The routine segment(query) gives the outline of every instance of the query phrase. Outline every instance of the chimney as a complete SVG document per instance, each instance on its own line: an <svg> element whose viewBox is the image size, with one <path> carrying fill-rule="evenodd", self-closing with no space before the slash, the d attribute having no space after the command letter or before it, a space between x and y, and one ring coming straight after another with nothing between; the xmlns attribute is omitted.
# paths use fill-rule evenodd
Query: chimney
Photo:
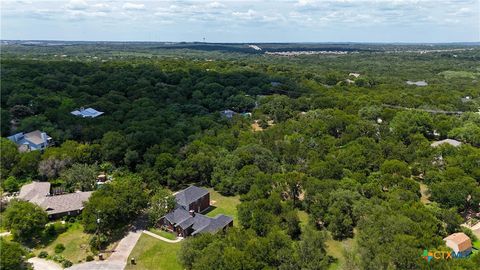
<svg viewBox="0 0 480 270"><path fill-rule="evenodd" d="M191 217L194 217L195 215L195 214L194 210L190 210L189 212Z"/></svg>

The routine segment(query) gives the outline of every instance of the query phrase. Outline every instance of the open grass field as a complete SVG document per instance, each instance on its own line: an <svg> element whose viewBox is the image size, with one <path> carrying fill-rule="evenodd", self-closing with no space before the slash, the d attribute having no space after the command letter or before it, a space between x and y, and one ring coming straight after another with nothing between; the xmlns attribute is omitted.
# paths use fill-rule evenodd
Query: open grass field
<svg viewBox="0 0 480 270"><path fill-rule="evenodd" d="M181 247L181 243L167 243L165 242L145 234L142 235L128 258L135 258L136 262L136 265L132 265L128 263L125 269L130 270L136 269L141 270L181 270L182 268L177 259L177 254Z"/></svg>
<svg viewBox="0 0 480 270"><path fill-rule="evenodd" d="M158 235L171 240L175 240L176 238L175 234L159 229L155 228L149 228L151 229L147 229L151 232Z"/></svg>
<svg viewBox="0 0 480 270"><path fill-rule="evenodd" d="M89 242L90 236L83 232L83 226L78 223L74 223L69 227L67 231L59 235L55 240L50 243L45 247L35 249L35 253L38 254L41 250L47 251L49 255L56 255L54 250L56 245L61 243L65 246L65 250L60 254L65 258L73 263L77 263L81 260L85 260L87 255L93 255L89 250Z"/></svg>
<svg viewBox="0 0 480 270"><path fill-rule="evenodd" d="M237 206L240 202L240 196L224 196L219 193L212 188L209 188L210 196L210 200L214 202L212 205L213 210L209 211L206 215L210 217L213 217L219 214L227 215L233 217L235 227L238 223Z"/></svg>

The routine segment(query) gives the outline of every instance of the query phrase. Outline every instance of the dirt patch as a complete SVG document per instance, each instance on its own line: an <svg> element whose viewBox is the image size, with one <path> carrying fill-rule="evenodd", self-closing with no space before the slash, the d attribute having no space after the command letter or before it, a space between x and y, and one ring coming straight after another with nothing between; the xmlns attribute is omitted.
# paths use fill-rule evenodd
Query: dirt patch
<svg viewBox="0 0 480 270"><path fill-rule="evenodd" d="M218 201L212 200L210 201L210 205L215 205L217 202Z"/></svg>
<svg viewBox="0 0 480 270"><path fill-rule="evenodd" d="M256 121L252 124L251 125L252 128L254 132L263 131L263 128L259 125L257 120L254 120Z"/></svg>
<svg viewBox="0 0 480 270"><path fill-rule="evenodd" d="M426 184L420 183L421 201L424 204L428 204L432 201L429 200L429 193L428 186Z"/></svg>

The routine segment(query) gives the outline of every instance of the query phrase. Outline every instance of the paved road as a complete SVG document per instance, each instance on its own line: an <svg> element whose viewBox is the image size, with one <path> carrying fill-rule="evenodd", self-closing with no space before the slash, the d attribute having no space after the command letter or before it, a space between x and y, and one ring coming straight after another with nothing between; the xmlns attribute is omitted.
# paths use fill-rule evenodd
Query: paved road
<svg viewBox="0 0 480 270"><path fill-rule="evenodd" d="M34 270L63 270L63 268L55 262L39 258L35 257L28 259L28 262L32 263Z"/></svg>
<svg viewBox="0 0 480 270"><path fill-rule="evenodd" d="M0 233L0 237L2 237L11 235L11 232L2 232L4 233Z"/></svg>

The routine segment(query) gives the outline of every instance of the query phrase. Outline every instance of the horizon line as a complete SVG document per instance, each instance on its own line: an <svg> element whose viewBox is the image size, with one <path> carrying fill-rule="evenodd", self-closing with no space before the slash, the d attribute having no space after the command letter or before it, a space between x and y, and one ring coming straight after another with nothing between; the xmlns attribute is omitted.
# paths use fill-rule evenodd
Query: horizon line
<svg viewBox="0 0 480 270"><path fill-rule="evenodd" d="M41 39L1 39L0 37L0 42L10 41L35 42L88 42L111 43L189 43L212 44L389 44L412 45L422 45L429 44L427 45L438 44L465 44L480 45L480 41L461 41L427 42L405 41L267 41L257 42L253 41L231 42L223 42L219 41L215 42L201 41L159 41L137 40L85 40Z"/></svg>

